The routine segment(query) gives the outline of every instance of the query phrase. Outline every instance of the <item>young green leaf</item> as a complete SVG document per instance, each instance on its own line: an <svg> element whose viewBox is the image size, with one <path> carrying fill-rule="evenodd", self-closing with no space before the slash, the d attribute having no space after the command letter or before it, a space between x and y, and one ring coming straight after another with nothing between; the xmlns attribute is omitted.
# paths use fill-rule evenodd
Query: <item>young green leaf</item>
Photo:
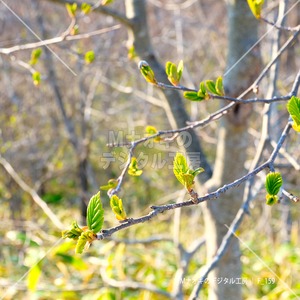
<svg viewBox="0 0 300 300"><path fill-rule="evenodd" d="M217 89L216 91L215 82L214 84L213 80L206 80L205 84L206 84L207 89L213 94L217 94Z"/></svg>
<svg viewBox="0 0 300 300"><path fill-rule="evenodd" d="M138 168L137 159L134 157L132 157L130 165L129 164L128 174L132 176L139 176L144 172Z"/></svg>
<svg viewBox="0 0 300 300"><path fill-rule="evenodd" d="M41 80L41 76L40 72L37 71L32 74L33 83L36 87L37 86L40 84Z"/></svg>
<svg viewBox="0 0 300 300"><path fill-rule="evenodd" d="M83 231L83 229L79 227L76 221L73 221L72 224L72 228L70 230L66 230L62 232L62 238L64 238L64 239L68 238L76 240L79 238Z"/></svg>
<svg viewBox="0 0 300 300"><path fill-rule="evenodd" d="M270 195L277 195L280 190L281 187L283 182L281 174L278 172L269 172L271 173L267 174L265 185L267 192Z"/></svg>
<svg viewBox="0 0 300 300"><path fill-rule="evenodd" d="M218 77L216 81L216 86L215 84L216 90L218 95L223 96L225 95L224 87L223 85L223 81L222 77Z"/></svg>
<svg viewBox="0 0 300 300"><path fill-rule="evenodd" d="M298 132L300 132L300 98L294 96L288 101L287 105L287 109L293 121L293 129Z"/></svg>
<svg viewBox="0 0 300 300"><path fill-rule="evenodd" d="M118 180L114 179L109 179L107 185L101 186L100 187L101 190L105 190L108 191L108 190L116 188L118 184Z"/></svg>
<svg viewBox="0 0 300 300"><path fill-rule="evenodd" d="M177 77L179 82L181 78L182 76L183 70L184 64L183 66L183 62L181 59L177 67Z"/></svg>
<svg viewBox="0 0 300 300"><path fill-rule="evenodd" d="M112 210L115 214L116 218L121 221L127 219L127 216L125 211L123 207L122 199L118 198L118 196L114 195L110 198L110 205L112 209Z"/></svg>
<svg viewBox="0 0 300 300"><path fill-rule="evenodd" d="M154 135L158 133L157 129L153 126L147 126L145 130L146 134L146 136L150 136ZM161 137L159 136L155 137L154 140L155 142L159 142L161 141Z"/></svg>
<svg viewBox="0 0 300 300"><path fill-rule="evenodd" d="M92 231L90 230L86 230L88 231L83 232L79 238L76 245L75 252L75 253L82 254L84 250L87 250L92 243L96 238L96 234Z"/></svg>
<svg viewBox="0 0 300 300"><path fill-rule="evenodd" d="M83 14L87 15L91 10L91 5L87 3L82 3L81 6L81 10Z"/></svg>
<svg viewBox="0 0 300 300"><path fill-rule="evenodd" d="M203 98L203 100L209 100L210 98L209 94L207 92L207 88L206 90L205 84L204 82L200 82L199 87L198 93L197 93L199 97Z"/></svg>
<svg viewBox="0 0 300 300"><path fill-rule="evenodd" d="M87 224L88 228L96 234L100 231L103 225L104 218L103 213L104 215L104 210L103 210L101 201L100 196L100 192L98 192L98 193L91 197L87 209Z"/></svg>
<svg viewBox="0 0 300 300"><path fill-rule="evenodd" d="M180 183L185 186L185 179L183 175L187 173L189 169L187 163L186 159L183 154L179 153L178 152L174 158L173 167L173 171L175 176Z"/></svg>
<svg viewBox="0 0 300 300"><path fill-rule="evenodd" d="M29 63L29 64L33 66L34 65L37 63L42 53L42 49L40 48L36 48L38 49L34 49L31 53L31 59Z"/></svg>
<svg viewBox="0 0 300 300"><path fill-rule="evenodd" d="M70 17L73 18L76 16L77 4L75 3L69 4L71 3L67 3L66 6L67 11Z"/></svg>
<svg viewBox="0 0 300 300"><path fill-rule="evenodd" d="M278 197L277 195L273 195L267 194L266 197L266 204L271 206L272 205L276 204L278 201Z"/></svg>
<svg viewBox="0 0 300 300"><path fill-rule="evenodd" d="M192 172L190 173L195 177L201 173L205 171L204 170L202 167L200 167L194 170L188 170Z"/></svg>
<svg viewBox="0 0 300 300"><path fill-rule="evenodd" d="M88 64L92 63L95 59L95 55L94 51L89 51L85 53L85 60L86 64Z"/></svg>
<svg viewBox="0 0 300 300"><path fill-rule="evenodd" d="M153 71L147 62L142 60L142 61L139 62L138 66L140 70L141 73L146 80L146 81L151 83L153 84L157 84L157 79L156 81L155 75Z"/></svg>
<svg viewBox="0 0 300 300"><path fill-rule="evenodd" d="M249 6L254 16L258 19L260 19L261 15L262 5L263 7L264 0L247 0Z"/></svg>
<svg viewBox="0 0 300 300"><path fill-rule="evenodd" d="M199 93L192 91L185 91L183 94L184 98L185 98L191 101L201 101L205 99L205 96L203 95L199 95Z"/></svg>

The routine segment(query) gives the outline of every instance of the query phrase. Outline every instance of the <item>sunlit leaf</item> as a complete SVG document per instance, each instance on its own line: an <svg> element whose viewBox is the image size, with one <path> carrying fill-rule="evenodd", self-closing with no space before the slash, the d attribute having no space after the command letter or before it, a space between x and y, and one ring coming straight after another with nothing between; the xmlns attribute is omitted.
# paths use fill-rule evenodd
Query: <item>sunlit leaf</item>
<svg viewBox="0 0 300 300"><path fill-rule="evenodd" d="M117 195L113 195L110 199L110 205L112 209L112 210L115 214L116 218L121 221L127 219L127 216L125 211L123 207L123 204L122 199L120 199Z"/></svg>
<svg viewBox="0 0 300 300"><path fill-rule="evenodd" d="M36 87L37 86L40 84L41 80L41 76L40 72L37 71L33 73L32 76L33 83Z"/></svg>
<svg viewBox="0 0 300 300"><path fill-rule="evenodd" d="M114 179L109 179L107 185L101 186L100 187L101 190L105 190L109 191L108 190L116 188L118 184L118 180Z"/></svg>
<svg viewBox="0 0 300 300"><path fill-rule="evenodd" d="M141 73L146 80L147 81L153 84L157 84L157 79L156 81L155 75L153 71L147 62L142 60L143 61L140 61L138 66L140 70Z"/></svg>
<svg viewBox="0 0 300 300"><path fill-rule="evenodd" d="M151 125L147 126L145 130L146 134L146 136L150 136L154 135L158 133L157 129L153 126L149 126ZM158 136L154 138L154 141L157 142L161 141L161 137L159 136Z"/></svg>
<svg viewBox="0 0 300 300"><path fill-rule="evenodd" d="M266 197L266 204L269 205L273 205L277 203L278 201L278 197L277 195L273 195L267 194Z"/></svg>
<svg viewBox="0 0 300 300"><path fill-rule="evenodd" d="M71 3L67 3L66 6L67 11L70 17L73 18L76 16L77 4L75 3L69 4Z"/></svg>
<svg viewBox="0 0 300 300"><path fill-rule="evenodd" d="M35 65L38 61L42 53L42 49L40 48L36 48L38 49L34 49L31 53L31 59L29 63L31 65Z"/></svg>
<svg viewBox="0 0 300 300"><path fill-rule="evenodd" d="M207 89L213 94L217 94L217 89L216 91L215 82L214 84L213 80L206 80L205 84L206 84Z"/></svg>
<svg viewBox="0 0 300 300"><path fill-rule="evenodd" d="M184 65L183 66L183 62L181 59L177 67L177 77L179 82L182 76Z"/></svg>
<svg viewBox="0 0 300 300"><path fill-rule="evenodd" d="M185 91L183 94L184 98L185 98L191 101L201 101L205 99L205 96L198 95L198 92L190 91Z"/></svg>
<svg viewBox="0 0 300 300"><path fill-rule="evenodd" d="M87 3L82 3L81 5L81 9L82 13L86 15L87 14L91 11L91 5Z"/></svg>
<svg viewBox="0 0 300 300"><path fill-rule="evenodd" d="M83 229L79 227L76 221L73 221L72 226L73 227L69 230L66 230L62 232L62 238L68 238L77 240L80 236L83 231Z"/></svg>
<svg viewBox="0 0 300 300"><path fill-rule="evenodd" d="M128 169L128 174L132 176L139 176L144 172L138 168L138 166L137 159L134 157L132 157L130 165Z"/></svg>
<svg viewBox="0 0 300 300"><path fill-rule="evenodd" d="M93 196L92 197L89 202L87 209L87 227L95 233L98 233L101 229L103 225L104 217L104 210L103 210L101 201L100 196L100 192L99 192Z"/></svg>
<svg viewBox="0 0 300 300"><path fill-rule="evenodd" d="M295 131L300 132L300 98L294 96L288 101L287 105L287 109L293 121L293 127Z"/></svg>
<svg viewBox="0 0 300 300"><path fill-rule="evenodd" d="M85 60L86 64L88 64L92 63L95 59L95 55L94 51L89 51L85 53Z"/></svg>
<svg viewBox="0 0 300 300"><path fill-rule="evenodd" d="M174 158L173 167L173 171L175 176L180 183L185 186L185 180L183 175L187 173L189 169L187 163L186 159L183 154L179 153L178 152Z"/></svg>
<svg viewBox="0 0 300 300"><path fill-rule="evenodd" d="M217 94L221 96L224 96L225 94L223 83L223 81L222 77L218 77L216 81L216 87L215 85L217 93Z"/></svg>
<svg viewBox="0 0 300 300"><path fill-rule="evenodd" d="M261 17L261 13L262 7L264 3L264 0L247 0L249 6L254 16L258 19Z"/></svg>
<svg viewBox="0 0 300 300"><path fill-rule="evenodd" d="M101 2L102 5L107 5L111 3L113 3L114 0L102 0L102 4Z"/></svg>
<svg viewBox="0 0 300 300"><path fill-rule="evenodd" d="M272 195L276 195L278 194L283 183L282 177L280 173L278 172L269 172L271 173L267 174L266 179L265 186L268 194Z"/></svg>

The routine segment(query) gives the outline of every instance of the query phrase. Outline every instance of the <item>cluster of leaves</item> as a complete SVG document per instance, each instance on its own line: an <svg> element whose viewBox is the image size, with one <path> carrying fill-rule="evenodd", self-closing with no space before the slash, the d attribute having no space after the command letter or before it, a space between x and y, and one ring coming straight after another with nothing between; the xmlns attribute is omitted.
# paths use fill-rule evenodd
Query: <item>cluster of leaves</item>
<svg viewBox="0 0 300 300"><path fill-rule="evenodd" d="M183 96L187 99L193 101L198 101L207 100L211 98L210 94L221 96L225 96L222 77L218 77L215 82L212 80L208 80L200 83L198 91L194 90L190 90L186 91L185 88L179 85L180 80L182 76L183 70L183 61L181 60L178 65L169 61L166 64L166 73L170 82L174 87L178 87L184 90ZM146 81L151 83L155 85L159 85L161 87L165 87L165 85L158 82L155 76L154 72L146 61L140 61L139 66L141 73L146 80Z"/></svg>
<svg viewBox="0 0 300 300"><path fill-rule="evenodd" d="M283 182L281 174L278 172L271 172L266 176L266 180L265 185L267 193L266 198L266 204L269 205L273 205L277 203L279 199L279 198L278 194L281 188Z"/></svg>
<svg viewBox="0 0 300 300"><path fill-rule="evenodd" d="M102 207L102 203L100 197L100 192L91 197L87 209L87 226L80 228L76 221L72 222L72 229L68 230L62 232L62 238L69 238L77 241L75 252L81 254L85 250L87 250L93 241L97 239L97 233L102 229L104 218L104 211Z"/></svg>
<svg viewBox="0 0 300 300"><path fill-rule="evenodd" d="M75 18L77 13L77 9L78 7L77 3L71 3L73 4L67 3L66 6L67 11L69 15L71 18ZM81 6L81 13L85 15L89 13L90 13L91 9L91 5L87 3L82 3Z"/></svg>
<svg viewBox="0 0 300 300"><path fill-rule="evenodd" d="M192 191L194 184L194 180L196 176L204 171L204 169L200 167L194 170L190 169L188 166L187 161L183 154L179 153L177 153L174 159L173 166L173 170L174 174L177 179L186 189L189 193Z"/></svg>
<svg viewBox="0 0 300 300"><path fill-rule="evenodd" d="M287 109L293 121L293 125L292 126L295 131L300 132L300 98L293 96L289 101L287 105Z"/></svg>
<svg viewBox="0 0 300 300"><path fill-rule="evenodd" d="M193 101L198 101L207 100L211 98L210 94L209 93L220 96L224 96L225 95L224 90L222 77L218 77L215 83L213 80L207 80L204 82L200 82L198 91L184 91L183 96L187 99Z"/></svg>

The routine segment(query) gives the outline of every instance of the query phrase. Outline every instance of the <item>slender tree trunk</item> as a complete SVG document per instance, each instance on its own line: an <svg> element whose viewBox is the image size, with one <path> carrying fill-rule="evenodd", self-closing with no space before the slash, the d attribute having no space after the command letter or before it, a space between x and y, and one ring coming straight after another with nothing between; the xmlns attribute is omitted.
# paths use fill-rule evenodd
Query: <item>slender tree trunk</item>
<svg viewBox="0 0 300 300"><path fill-rule="evenodd" d="M236 63L251 47L257 40L257 26L258 22L252 15L246 1L242 0L231 0L227 2L228 6L228 19L229 23L228 46L227 74L224 78L224 82L227 95L236 97L252 83L258 74L260 58L259 60L259 49L255 48L240 62ZM251 106L237 104L231 112L226 117L222 119L219 129L218 138L217 153L213 177L207 184L208 190L212 190L235 180L245 173L244 166L248 144L247 120L251 113ZM243 192L243 185L238 188L232 190L217 200L205 202L205 226L207 241L207 257L209 261L215 254L224 236L228 230L226 226L230 225L238 210L242 202ZM232 284L233 280L241 278L241 267L239 243L237 239L233 239L227 253L221 260L216 269L211 272L209 278L209 300L223 299L238 300L242 299L241 284ZM231 67L236 64L234 68Z"/></svg>

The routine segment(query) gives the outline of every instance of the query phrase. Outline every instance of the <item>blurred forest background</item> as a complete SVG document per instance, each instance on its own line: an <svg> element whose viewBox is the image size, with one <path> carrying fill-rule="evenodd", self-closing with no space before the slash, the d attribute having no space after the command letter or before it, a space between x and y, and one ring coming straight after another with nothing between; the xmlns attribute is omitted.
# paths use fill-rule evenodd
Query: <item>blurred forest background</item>
<svg viewBox="0 0 300 300"><path fill-rule="evenodd" d="M122 143L143 137L148 124L160 129L170 129L165 106L160 99L157 89L146 83L139 72L133 51L127 48L127 29L121 26L85 39L65 41L42 48L42 55L36 64L30 64L32 48L0 55L0 231L0 299L167 299L163 291L171 291L175 274L179 267L178 254L181 245L189 248L197 238L204 239L203 213L200 206L163 213L149 223L141 224L119 232L109 240L96 241L84 255L74 255L74 242L60 240L62 229L68 228L72 221L82 219L82 204L111 178L119 176L127 156L126 147L111 148L106 144L116 142ZM298 204L284 203L271 207L265 205L265 193L263 189L251 204L251 214L246 217L238 233L247 246L241 244L244 282L242 287L244 299L296 299L300 292L300 221ZM150 34L155 52L161 62L183 60L185 66L182 82L185 86L196 87L203 80L223 75L226 65L228 24L225 1L182 1L148 0L147 9ZM127 177L120 194L124 201L128 215L134 217L146 214L150 206L182 201L188 198L172 173L172 159L180 147L180 140L172 140L166 144L149 142L139 147L136 153L143 171L142 177ZM72 22L65 7L52 1L28 0L7 2L13 13L0 1L0 49L38 41L33 33L19 20L18 15L42 40L60 36ZM286 95L290 90L300 65L300 50L299 40L280 57L280 72L277 79L278 95ZM118 20L106 14L92 12L77 19L79 34L118 25ZM197 132L210 162L214 162L216 150L218 122L214 122ZM193 287L192 277L206 264L205 247L200 246L191 259L183 289L184 295L189 295ZM262 104L256 104L249 123L250 147L246 150L249 160L255 155L259 137ZM299 195L300 190L299 170L295 171L283 155L275 162L286 180L289 191ZM197 103L186 100L185 105L193 121L204 119L219 107L219 102L215 101ZM101 192L105 213L104 229L114 226L118 223L109 207L109 197ZM299 164L299 135L293 134L287 139L287 148L294 161ZM278 112L276 120L272 120L273 129L280 131L287 114L284 102L275 105ZM265 36L260 44L263 61L269 62L272 43L272 33ZM300 3L286 17L286 26L295 26L300 23ZM278 1L267 1L264 13L272 19L277 11ZM124 1L115 1L108 8L124 13ZM84 55L89 51L95 52L95 60L89 64ZM260 37L271 28L262 22L259 27ZM33 81L32 72L40 72L41 79L38 85ZM264 79L259 87L261 91L267 90L268 79ZM207 299L207 287L201 293L201 299ZM281 37L284 42L290 34L283 32ZM161 293L154 292L148 287L158 288ZM287 1L290 7L296 1Z"/></svg>

